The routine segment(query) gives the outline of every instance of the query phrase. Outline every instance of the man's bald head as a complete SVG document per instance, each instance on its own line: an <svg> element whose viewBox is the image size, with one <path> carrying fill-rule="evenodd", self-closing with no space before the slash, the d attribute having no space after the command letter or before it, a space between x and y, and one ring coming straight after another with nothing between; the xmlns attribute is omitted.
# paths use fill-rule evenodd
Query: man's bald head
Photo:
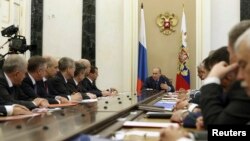
<svg viewBox="0 0 250 141"><path fill-rule="evenodd" d="M44 56L45 60L46 60L47 66L45 77L48 78L54 77L57 73L59 71L58 68L58 60L50 56Z"/></svg>

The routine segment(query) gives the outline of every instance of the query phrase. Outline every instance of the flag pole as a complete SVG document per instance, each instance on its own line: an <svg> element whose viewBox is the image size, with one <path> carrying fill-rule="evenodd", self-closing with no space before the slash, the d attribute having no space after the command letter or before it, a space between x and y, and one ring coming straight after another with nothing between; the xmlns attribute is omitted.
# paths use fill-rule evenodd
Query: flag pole
<svg viewBox="0 0 250 141"><path fill-rule="evenodd" d="M184 12L184 2L182 5L183 10Z"/></svg>
<svg viewBox="0 0 250 141"><path fill-rule="evenodd" d="M146 42L145 25L144 12L143 7L143 3L141 3L141 17L139 35L139 40L138 57L138 68L137 85L137 94L140 95L141 95L141 90L143 86L144 81L145 81L148 76L147 77L148 72L147 67L147 49Z"/></svg>

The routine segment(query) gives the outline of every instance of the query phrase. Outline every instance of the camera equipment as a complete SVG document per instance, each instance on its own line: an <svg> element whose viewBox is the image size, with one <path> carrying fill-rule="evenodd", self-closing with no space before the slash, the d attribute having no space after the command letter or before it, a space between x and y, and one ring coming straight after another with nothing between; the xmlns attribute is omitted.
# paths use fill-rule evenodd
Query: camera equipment
<svg viewBox="0 0 250 141"><path fill-rule="evenodd" d="M18 32L18 28L13 25L10 26L1 31L2 36L7 37L11 37L12 35L17 33Z"/></svg>
<svg viewBox="0 0 250 141"><path fill-rule="evenodd" d="M34 45L27 45L26 42L26 38L23 36L17 34L17 33L19 29L13 25L10 26L1 31L2 36L7 37L9 37L8 41L3 44L0 48L3 48L4 45L9 42L9 52L4 55L0 55L0 56L4 56L3 57L8 54L13 54L24 53L28 50L32 51L34 50L36 46Z"/></svg>
<svg viewBox="0 0 250 141"><path fill-rule="evenodd" d="M0 49L4 47L5 44L9 43L9 51L3 55L1 53L0 56L0 69L2 68L4 61L5 56L9 54L15 54L24 53L28 50L32 51L31 52L36 49L36 45L27 45L26 42L26 38L23 36L17 34L17 33L19 29L13 25L10 26L1 31L2 36L5 37L9 37L9 38L1 47L0 45Z"/></svg>

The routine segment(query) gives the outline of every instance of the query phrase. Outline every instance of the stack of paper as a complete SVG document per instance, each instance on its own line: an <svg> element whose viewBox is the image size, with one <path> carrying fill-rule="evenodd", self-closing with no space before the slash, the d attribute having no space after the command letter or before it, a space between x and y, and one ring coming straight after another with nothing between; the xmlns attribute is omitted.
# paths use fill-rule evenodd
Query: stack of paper
<svg viewBox="0 0 250 141"><path fill-rule="evenodd" d="M161 128L173 126L174 127L179 127L179 124L175 123L168 123L152 122L147 122L131 121L128 121L124 122L123 126L130 127L148 127L157 128Z"/></svg>

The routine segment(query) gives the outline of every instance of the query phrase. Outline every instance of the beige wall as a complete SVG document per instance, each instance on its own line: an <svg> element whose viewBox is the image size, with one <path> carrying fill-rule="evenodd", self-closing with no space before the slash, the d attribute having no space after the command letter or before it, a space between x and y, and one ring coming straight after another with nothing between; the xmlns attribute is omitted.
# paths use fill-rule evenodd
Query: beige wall
<svg viewBox="0 0 250 141"><path fill-rule="evenodd" d="M149 75L151 75L153 67L159 67L162 69L162 73L173 79L173 83L175 86L175 80L177 69L177 55L180 48L181 42L181 35L180 31L182 12L182 4L184 3L187 25L188 40L189 54L190 52L189 66L191 73L191 89L195 88L196 66L196 48L195 44L196 34L195 4L195 0L188 1L183 1L161 0L139 0L139 3L143 2L144 8L146 32L147 43L148 53L148 63ZM170 35L167 36L162 34L156 24L156 17L160 14L162 14L166 12L173 13L179 17L179 24L175 27L176 31Z"/></svg>

